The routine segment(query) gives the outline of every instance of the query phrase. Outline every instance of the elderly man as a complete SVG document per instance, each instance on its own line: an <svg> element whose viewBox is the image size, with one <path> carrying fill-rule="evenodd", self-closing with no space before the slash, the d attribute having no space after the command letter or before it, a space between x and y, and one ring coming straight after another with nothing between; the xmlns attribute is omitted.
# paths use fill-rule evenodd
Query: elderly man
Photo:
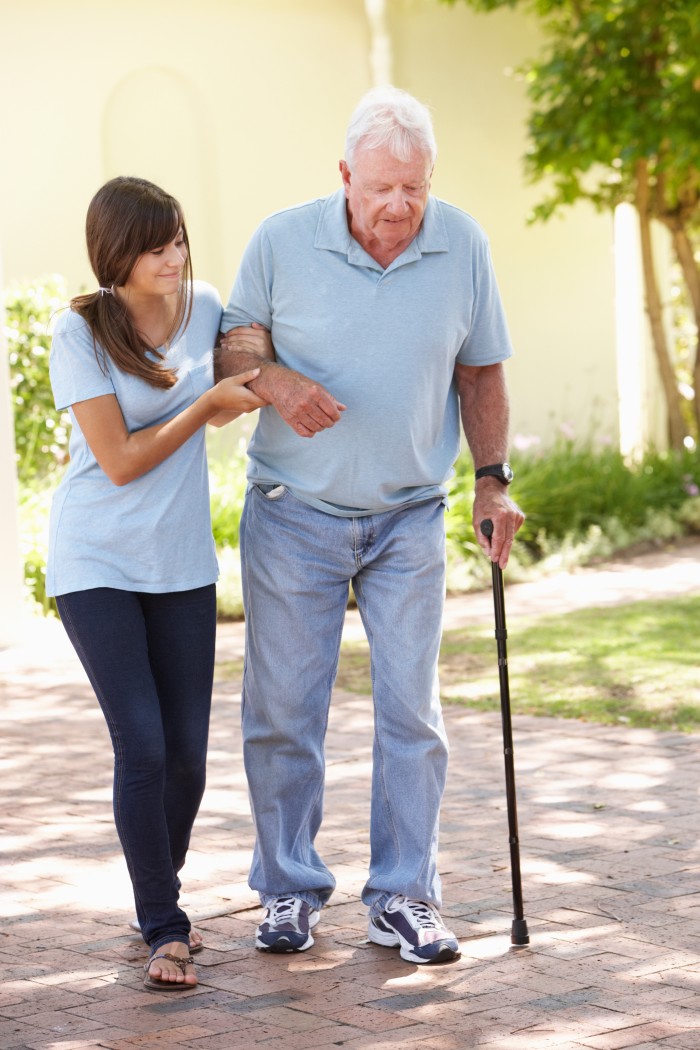
<svg viewBox="0 0 700 1050"><path fill-rule="evenodd" d="M363 97L348 127L341 191L278 213L264 221L248 246L224 316L223 331L256 323L271 331L277 362L260 361L225 338L218 366L223 375L261 367L250 387L266 402L250 445L249 489L240 526L247 650L243 689L244 752L257 838L249 881L267 910L255 946L269 952L302 951L313 945L312 930L336 883L315 846L324 800L324 739L350 583L370 644L375 721L371 813L371 860L362 898L369 909L369 940L399 950L402 958L418 965L458 959L459 943L440 918L441 888L437 865L439 813L447 767L447 746L439 700L437 669L445 588L444 514L447 482L459 451L459 414L476 467L475 521L480 544L503 567L523 515L506 493L512 475L507 464L508 405L502 363L512 352L485 235L469 215L429 195L436 148L428 110L408 94L387 86ZM495 524L490 546L477 527L485 517Z"/></svg>

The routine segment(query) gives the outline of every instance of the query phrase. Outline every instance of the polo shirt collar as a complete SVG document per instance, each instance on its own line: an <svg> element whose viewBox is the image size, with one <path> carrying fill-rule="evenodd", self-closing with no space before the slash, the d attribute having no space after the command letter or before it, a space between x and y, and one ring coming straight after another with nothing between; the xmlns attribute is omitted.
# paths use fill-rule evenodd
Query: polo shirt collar
<svg viewBox="0 0 700 1050"><path fill-rule="evenodd" d="M314 245L316 249L338 252L346 255L350 264L382 270L381 266L367 253L351 235L348 229L345 194L342 188L325 199L318 222ZM399 257L386 269L390 270L417 260L425 253L449 251L449 239L445 223L436 199L430 195L418 234Z"/></svg>

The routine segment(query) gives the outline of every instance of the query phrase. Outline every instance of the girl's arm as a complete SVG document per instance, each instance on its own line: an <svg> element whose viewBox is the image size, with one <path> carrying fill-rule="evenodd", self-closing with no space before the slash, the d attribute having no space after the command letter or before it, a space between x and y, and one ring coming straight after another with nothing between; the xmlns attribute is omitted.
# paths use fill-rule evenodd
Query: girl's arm
<svg viewBox="0 0 700 1050"><path fill-rule="evenodd" d="M267 404L244 385L258 375L260 369L254 369L234 377L223 379L175 417L162 423L129 434L116 395L106 394L76 403L71 406L79 426L100 467L115 485L122 486L140 477L158 465L179 448L205 424L221 413L225 413L231 418Z"/></svg>

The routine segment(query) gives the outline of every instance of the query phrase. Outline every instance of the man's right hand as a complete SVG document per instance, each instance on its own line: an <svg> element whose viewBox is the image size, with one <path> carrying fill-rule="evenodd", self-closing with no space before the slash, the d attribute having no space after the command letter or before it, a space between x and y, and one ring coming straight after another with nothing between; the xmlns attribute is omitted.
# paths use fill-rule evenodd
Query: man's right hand
<svg viewBox="0 0 700 1050"><path fill-rule="evenodd" d="M281 417L300 437L312 437L317 433L333 426L339 421L346 406L336 400L323 386L300 373L275 364L271 364L262 369L259 377L250 384L251 388L276 409Z"/></svg>
<svg viewBox="0 0 700 1050"><path fill-rule="evenodd" d="M260 327L238 328L222 335L222 344L214 351L215 380L257 368L261 369L259 375L247 385L259 398L276 409L280 416L300 437L312 437L317 433L333 426L338 422L346 406L335 399L323 386L300 373L276 363L268 332Z"/></svg>

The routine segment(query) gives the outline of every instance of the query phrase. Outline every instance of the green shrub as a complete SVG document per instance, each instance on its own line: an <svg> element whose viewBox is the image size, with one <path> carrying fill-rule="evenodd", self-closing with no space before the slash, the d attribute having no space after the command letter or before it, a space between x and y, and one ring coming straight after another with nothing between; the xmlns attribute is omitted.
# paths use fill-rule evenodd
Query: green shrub
<svg viewBox="0 0 700 1050"><path fill-rule="evenodd" d="M28 284L13 284L5 291L4 301L12 399L14 412L14 428L18 475L21 483L45 476L66 460L69 431L68 414L55 411L49 376L50 327L53 317L66 302L65 284L59 276L47 276Z"/></svg>
<svg viewBox="0 0 700 1050"><path fill-rule="evenodd" d="M20 541L21 555L23 559L25 589L28 597L44 615L57 612L55 599L46 597L46 561L49 515L54 485L36 480L20 485L19 509Z"/></svg>
<svg viewBox="0 0 700 1050"><path fill-rule="evenodd" d="M700 456L694 451L660 453L651 450L637 463L627 463L621 453L610 444L596 448L562 440L549 449L514 453L512 461L516 477L511 495L523 508L528 516L515 541L512 558L514 567L537 565L564 567L609 555L639 542L668 542L685 533L700 531ZM460 456L452 484L451 509L447 526L449 543L466 558L474 556L475 540L471 522L471 506L474 490L472 457L466 452Z"/></svg>
<svg viewBox="0 0 700 1050"><path fill-rule="evenodd" d="M217 549L230 547L237 548L239 543L239 523L246 491L246 462L245 443L241 442L233 452L224 459L209 459L209 471L212 529Z"/></svg>
<svg viewBox="0 0 700 1050"><path fill-rule="evenodd" d="M209 472L212 524L220 572L217 588L217 609L220 620L242 619L243 610L239 550L239 525L246 489L246 439L241 438L232 452L220 450L218 458L209 457Z"/></svg>
<svg viewBox="0 0 700 1050"><path fill-rule="evenodd" d="M682 453L649 451L638 463L628 464L618 450L610 445L595 449L590 445L580 447L569 441L563 441L538 454L513 455L516 481L513 486L514 497L527 512L527 519L519 535L519 543L531 550L536 557L542 552L540 536L546 535L549 540L563 540L567 535L582 536L594 525L606 532L610 518L615 518L626 531L643 533L646 539L654 536L652 515L676 515L696 486L700 471L697 453L688 451ZM658 517L659 538L664 539L664 529Z"/></svg>
<svg viewBox="0 0 700 1050"><path fill-rule="evenodd" d="M680 508L678 517L680 522L685 526L686 530L691 532L700 533L700 496L691 495Z"/></svg>

